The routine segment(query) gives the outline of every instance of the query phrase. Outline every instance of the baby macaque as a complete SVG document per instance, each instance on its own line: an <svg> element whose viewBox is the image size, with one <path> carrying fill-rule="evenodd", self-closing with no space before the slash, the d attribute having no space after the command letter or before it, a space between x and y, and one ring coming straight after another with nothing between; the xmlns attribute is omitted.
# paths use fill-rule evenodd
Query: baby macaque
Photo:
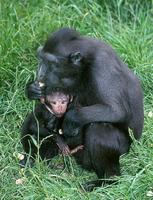
<svg viewBox="0 0 153 200"><path fill-rule="evenodd" d="M49 112L56 116L58 118L62 117L65 113L70 102L72 102L73 98L74 97L70 97L70 95L67 95L63 93L59 92L52 92L50 95L46 95L46 97L42 97L41 99L41 103L45 105Z"/></svg>
<svg viewBox="0 0 153 200"><path fill-rule="evenodd" d="M27 165L33 165L34 159L38 152L38 149L34 143L34 139L35 141L36 139L37 143L41 143L39 150L39 154L42 159L50 159L59 153L59 149L63 154L68 155L70 155L77 152L79 150L83 148L83 146L82 145L78 146L74 149L70 150L64 139L61 134L62 134L61 125L62 127L63 117L64 115L67 110L69 104L72 102L73 98L69 95L65 94L61 92L53 92L43 97L41 97L40 102L35 108L35 110L28 115L25 120L22 127L21 136L21 142L23 146L25 153L30 155L29 164ZM24 159L20 161L20 165L24 167L26 165L27 161L27 157L28 156L24 155Z"/></svg>

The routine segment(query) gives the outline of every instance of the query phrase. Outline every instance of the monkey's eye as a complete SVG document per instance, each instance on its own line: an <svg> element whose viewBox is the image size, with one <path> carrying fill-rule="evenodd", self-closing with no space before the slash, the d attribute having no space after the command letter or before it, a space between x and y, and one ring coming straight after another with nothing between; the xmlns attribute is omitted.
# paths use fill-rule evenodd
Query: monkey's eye
<svg viewBox="0 0 153 200"><path fill-rule="evenodd" d="M68 103L66 99L65 101L62 101L62 104L67 104Z"/></svg>
<svg viewBox="0 0 153 200"><path fill-rule="evenodd" d="M56 101L52 101L49 103L56 105Z"/></svg>

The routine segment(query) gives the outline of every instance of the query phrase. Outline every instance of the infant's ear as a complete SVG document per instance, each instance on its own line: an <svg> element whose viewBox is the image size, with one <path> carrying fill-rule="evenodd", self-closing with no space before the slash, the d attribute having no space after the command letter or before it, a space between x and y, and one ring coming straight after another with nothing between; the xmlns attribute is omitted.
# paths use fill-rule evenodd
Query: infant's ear
<svg viewBox="0 0 153 200"><path fill-rule="evenodd" d="M78 65L82 59L83 57L80 52L74 52L76 53L72 53L69 55L69 59L74 65Z"/></svg>

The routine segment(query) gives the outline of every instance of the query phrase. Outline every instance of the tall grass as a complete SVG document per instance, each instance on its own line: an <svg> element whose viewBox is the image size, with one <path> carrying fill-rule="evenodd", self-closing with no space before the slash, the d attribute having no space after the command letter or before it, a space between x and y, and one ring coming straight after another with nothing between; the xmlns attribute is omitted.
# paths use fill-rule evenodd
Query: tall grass
<svg viewBox="0 0 153 200"><path fill-rule="evenodd" d="M33 1L27 0L15 0L7 1L0 1L0 28L1 32L0 43L0 122L0 180L0 198L8 200L17 199L35 200L50 199L107 199L105 200L122 199L126 200L133 199L148 199L147 194L153 187L153 160L153 117L150 116L153 111L153 39L152 35L153 31L152 13L153 13L152 1L116 0L109 1L103 0L96 1L90 0L79 0L75 2L71 0L60 1L38 0ZM144 90L145 108L145 123L143 135L139 142L134 141L131 150L129 154L121 158L122 175L118 180L118 184L116 185L102 187L90 193L84 193L80 188L81 184L85 181L96 177L94 173L90 173L78 167L73 159L69 159L70 169L66 168L62 170L49 169L44 162L37 162L34 168L21 171L18 165L17 153L22 151L22 147L20 143L20 128L25 116L33 107L33 102L29 102L24 95L24 89L27 82L35 77L35 72L37 65L36 50L39 45L43 43L50 33L63 26L73 27L85 35L100 38L110 44L118 53L121 57L139 77ZM23 184L18 185L14 182L20 178L24 179ZM61 156L57 156L53 162L61 163Z"/></svg>

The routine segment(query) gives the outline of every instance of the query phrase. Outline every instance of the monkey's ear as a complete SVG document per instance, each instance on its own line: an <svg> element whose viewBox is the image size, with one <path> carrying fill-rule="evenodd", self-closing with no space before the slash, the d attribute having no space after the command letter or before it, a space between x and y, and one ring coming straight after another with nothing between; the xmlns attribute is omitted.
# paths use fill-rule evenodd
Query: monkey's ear
<svg viewBox="0 0 153 200"><path fill-rule="evenodd" d="M74 52L76 53L72 53L69 55L69 59L73 64L78 65L82 59L83 57L80 52Z"/></svg>
<svg viewBox="0 0 153 200"><path fill-rule="evenodd" d="M38 47L37 51L37 55L41 58L43 54L43 46L39 46L41 47Z"/></svg>

